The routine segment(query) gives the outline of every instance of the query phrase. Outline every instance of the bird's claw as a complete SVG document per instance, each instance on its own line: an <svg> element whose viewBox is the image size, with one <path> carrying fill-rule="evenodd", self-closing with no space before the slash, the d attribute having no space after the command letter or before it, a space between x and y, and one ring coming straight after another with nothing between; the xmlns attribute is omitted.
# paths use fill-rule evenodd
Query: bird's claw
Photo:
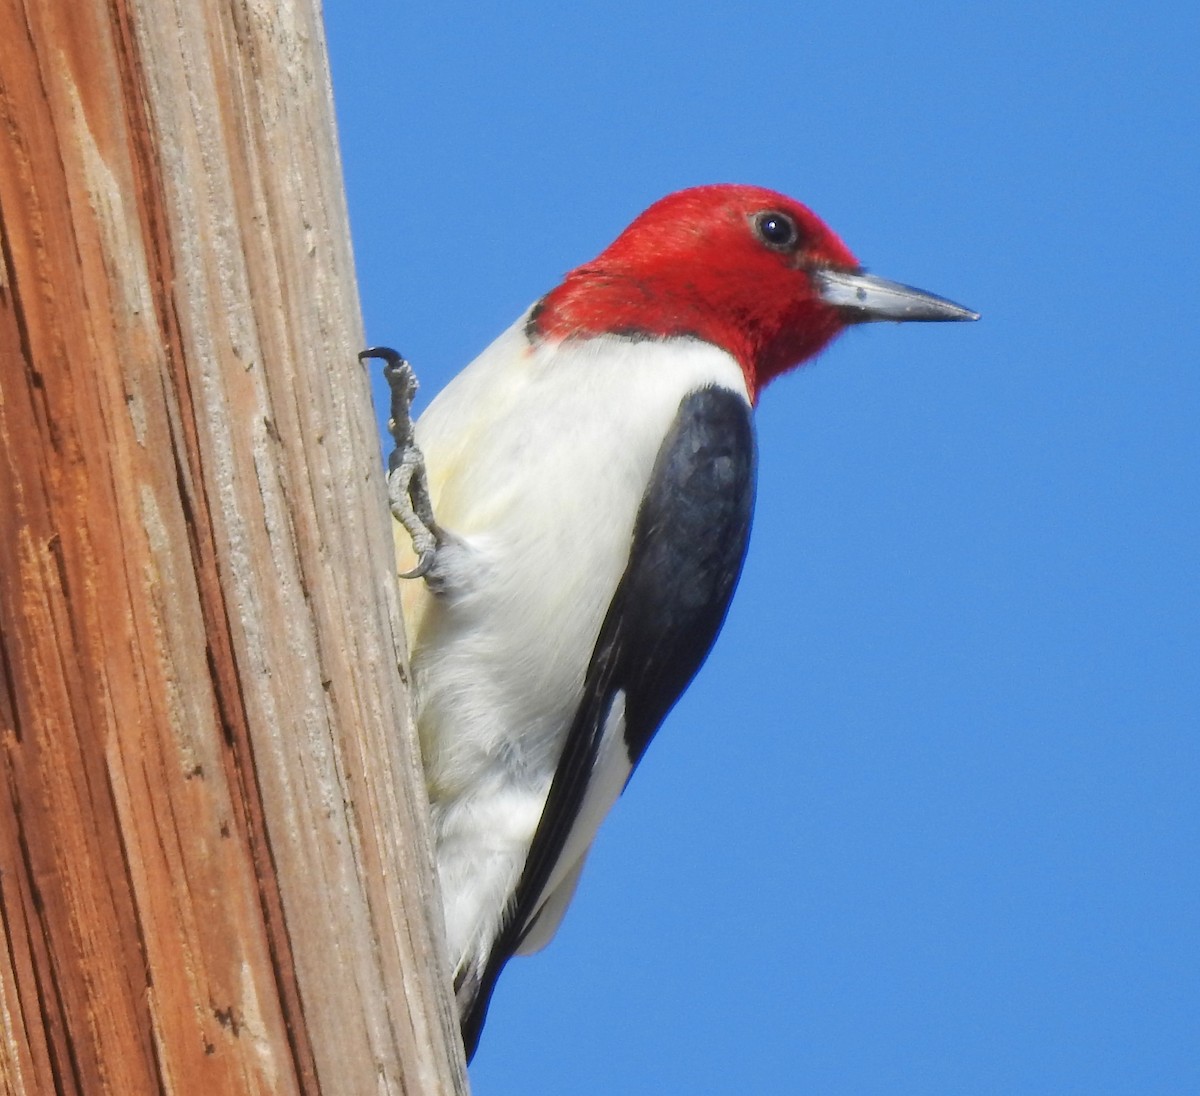
<svg viewBox="0 0 1200 1096"><path fill-rule="evenodd" d="M399 578L412 579L424 577L431 571L443 535L435 520L428 485L423 454L415 441L410 409L419 384L411 366L397 351L387 347L373 347L360 352L359 359L379 358L384 361L384 375L392 392L388 428L395 447L389 457L387 478L389 505L392 515L408 532L419 560L412 570L400 574Z"/></svg>

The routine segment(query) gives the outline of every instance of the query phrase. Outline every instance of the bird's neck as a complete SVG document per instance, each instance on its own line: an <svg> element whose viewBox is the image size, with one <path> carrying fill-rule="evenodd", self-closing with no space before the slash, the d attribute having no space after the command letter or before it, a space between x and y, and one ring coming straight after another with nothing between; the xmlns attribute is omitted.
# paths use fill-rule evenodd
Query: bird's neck
<svg viewBox="0 0 1200 1096"><path fill-rule="evenodd" d="M728 296L715 307L712 287L690 282L663 284L657 280L586 265L574 271L532 309L526 330L530 338L556 340L592 337L607 334L639 339L690 338L713 344L728 353L741 365L752 402L756 402L763 387L771 380L819 352L843 327L834 313L815 302L799 300L775 307L748 294Z"/></svg>

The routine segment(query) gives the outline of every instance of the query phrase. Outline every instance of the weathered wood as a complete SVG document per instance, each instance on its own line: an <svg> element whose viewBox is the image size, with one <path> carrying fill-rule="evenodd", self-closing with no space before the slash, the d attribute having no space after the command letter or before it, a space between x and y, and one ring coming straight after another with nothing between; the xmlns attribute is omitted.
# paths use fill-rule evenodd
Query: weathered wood
<svg viewBox="0 0 1200 1096"><path fill-rule="evenodd" d="M6 1093L456 1093L467 1087L441 952L422 792L398 663L403 658L378 445L365 375L354 354L362 344L319 10L315 1L0 0L0 746L0 1073Z"/></svg>

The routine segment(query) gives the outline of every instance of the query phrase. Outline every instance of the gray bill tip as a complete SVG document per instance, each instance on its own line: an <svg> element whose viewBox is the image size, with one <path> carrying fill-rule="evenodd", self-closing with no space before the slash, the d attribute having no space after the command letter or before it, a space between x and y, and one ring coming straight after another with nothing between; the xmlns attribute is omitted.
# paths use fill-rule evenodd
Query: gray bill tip
<svg viewBox="0 0 1200 1096"><path fill-rule="evenodd" d="M849 322L928 322L973 321L980 319L979 313L937 295L899 283L861 272L842 271L826 268L815 272L814 276L821 298L827 303L844 311Z"/></svg>

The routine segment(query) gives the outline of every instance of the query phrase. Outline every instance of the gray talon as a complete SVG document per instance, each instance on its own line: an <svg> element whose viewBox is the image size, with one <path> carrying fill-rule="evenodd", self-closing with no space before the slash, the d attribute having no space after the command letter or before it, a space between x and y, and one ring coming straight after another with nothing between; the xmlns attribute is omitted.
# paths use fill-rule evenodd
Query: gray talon
<svg viewBox="0 0 1200 1096"><path fill-rule="evenodd" d="M392 392L388 428L395 446L389 457L387 478L389 505L393 517L402 524L409 534L418 557L417 567L398 576L405 579L423 578L432 568L442 540L442 532L436 522L429 493L423 454L415 442L410 408L419 384L410 365L397 351L387 347L372 347L360 353L358 359L378 358L384 361L384 375Z"/></svg>

